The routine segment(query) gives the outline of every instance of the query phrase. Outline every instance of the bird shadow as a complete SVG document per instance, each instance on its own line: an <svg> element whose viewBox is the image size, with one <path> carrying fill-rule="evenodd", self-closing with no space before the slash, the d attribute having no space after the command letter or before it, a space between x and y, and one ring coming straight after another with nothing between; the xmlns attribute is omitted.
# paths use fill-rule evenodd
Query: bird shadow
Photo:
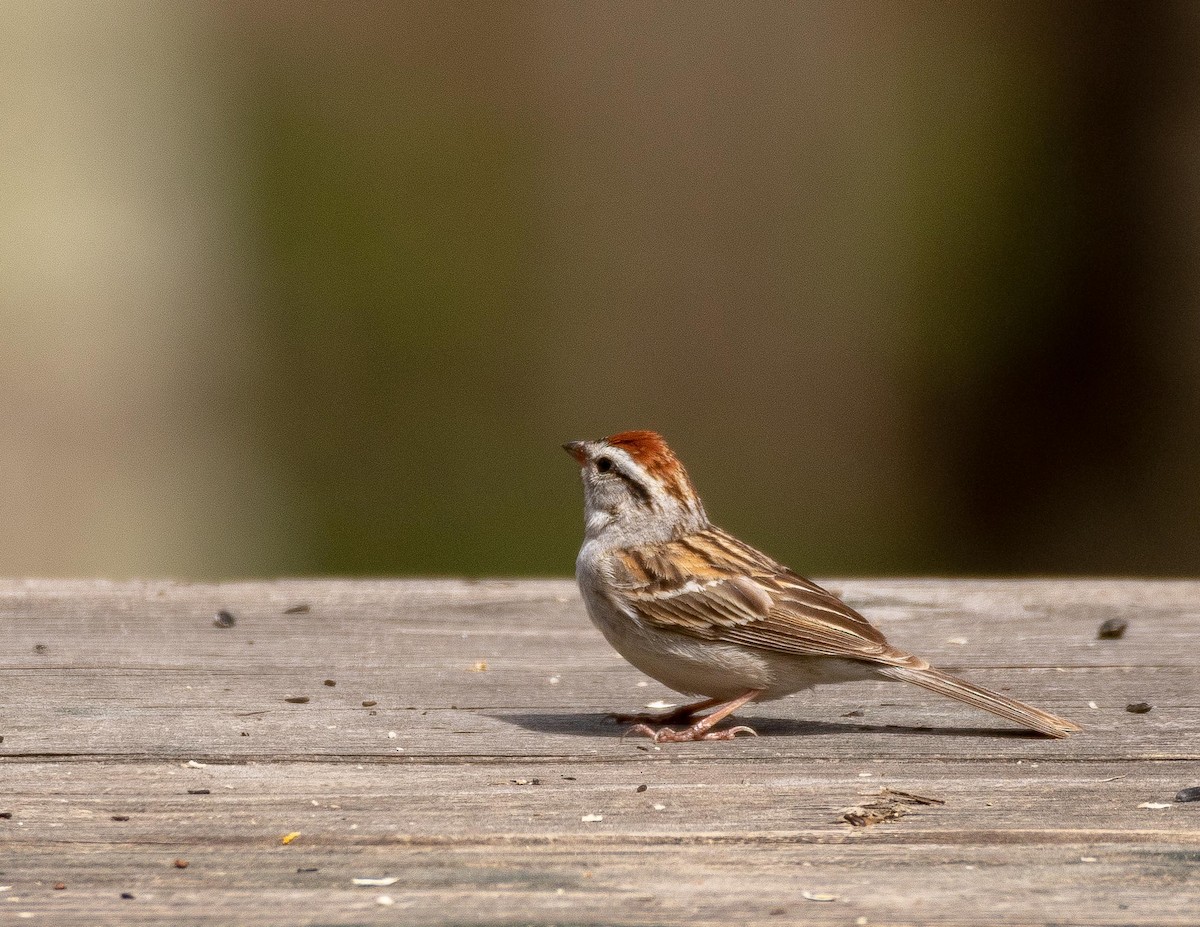
<svg viewBox="0 0 1200 927"><path fill-rule="evenodd" d="M970 727L946 727L830 722L771 717L737 718L737 723L744 723L752 727L760 736L812 736L854 734L887 734L965 737L985 737L1007 739L1044 739L1038 733L1025 730ZM630 725L616 723L609 715L586 712L493 712L489 716L536 733L591 737L621 738L627 734ZM685 725L673 724L676 730Z"/></svg>

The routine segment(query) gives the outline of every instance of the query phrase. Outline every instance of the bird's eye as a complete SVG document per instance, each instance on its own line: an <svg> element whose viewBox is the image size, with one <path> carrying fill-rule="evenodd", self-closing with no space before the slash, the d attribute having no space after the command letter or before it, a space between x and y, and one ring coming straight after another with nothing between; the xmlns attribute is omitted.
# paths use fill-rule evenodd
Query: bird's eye
<svg viewBox="0 0 1200 927"><path fill-rule="evenodd" d="M596 464L597 471L601 473L608 473L612 468L612 462L610 458L606 457L601 457L597 459Z"/></svg>

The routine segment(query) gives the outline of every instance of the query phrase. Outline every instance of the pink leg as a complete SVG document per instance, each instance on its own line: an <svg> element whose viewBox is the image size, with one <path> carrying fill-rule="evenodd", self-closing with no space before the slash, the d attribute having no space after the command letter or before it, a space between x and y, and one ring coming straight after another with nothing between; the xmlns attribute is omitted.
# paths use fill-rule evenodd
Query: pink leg
<svg viewBox="0 0 1200 927"><path fill-rule="evenodd" d="M630 729L629 733L650 736L655 743L666 742L686 742L706 740L733 740L739 732L757 736L756 732L750 727L740 726L720 731L711 730L715 725L741 707L761 695L763 690L751 690L741 696L725 704L715 712L700 719L689 727L677 732L667 726L656 730L645 724L638 724Z"/></svg>

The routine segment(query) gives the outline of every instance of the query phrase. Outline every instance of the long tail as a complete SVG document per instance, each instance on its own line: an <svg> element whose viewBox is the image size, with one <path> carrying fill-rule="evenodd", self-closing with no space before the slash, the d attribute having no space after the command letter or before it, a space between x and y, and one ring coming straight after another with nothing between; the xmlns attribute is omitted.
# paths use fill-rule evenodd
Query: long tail
<svg viewBox="0 0 1200 927"><path fill-rule="evenodd" d="M877 671L887 678L911 683L931 691L969 704L1051 737L1064 738L1083 729L1074 723L926 665L922 666L880 666Z"/></svg>

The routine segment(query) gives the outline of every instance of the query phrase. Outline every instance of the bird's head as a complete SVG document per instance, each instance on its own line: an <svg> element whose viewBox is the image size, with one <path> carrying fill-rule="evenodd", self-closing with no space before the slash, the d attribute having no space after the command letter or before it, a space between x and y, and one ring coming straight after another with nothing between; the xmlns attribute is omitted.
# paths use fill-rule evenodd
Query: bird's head
<svg viewBox="0 0 1200 927"><path fill-rule="evenodd" d="M586 536L590 539L601 538L615 546L630 546L667 540L703 529L708 523L702 504L684 467L659 434L651 431L627 431L601 439L568 442L562 446L580 465L585 495Z"/></svg>

